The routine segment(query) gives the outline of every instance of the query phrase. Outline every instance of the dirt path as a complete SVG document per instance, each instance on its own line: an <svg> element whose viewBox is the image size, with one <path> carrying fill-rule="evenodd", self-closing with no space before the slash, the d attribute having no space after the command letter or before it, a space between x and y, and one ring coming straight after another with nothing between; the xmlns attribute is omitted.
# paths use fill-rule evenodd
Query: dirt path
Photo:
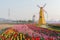
<svg viewBox="0 0 60 40"><path fill-rule="evenodd" d="M0 24L0 30L8 27L13 27L13 25L9 24Z"/></svg>

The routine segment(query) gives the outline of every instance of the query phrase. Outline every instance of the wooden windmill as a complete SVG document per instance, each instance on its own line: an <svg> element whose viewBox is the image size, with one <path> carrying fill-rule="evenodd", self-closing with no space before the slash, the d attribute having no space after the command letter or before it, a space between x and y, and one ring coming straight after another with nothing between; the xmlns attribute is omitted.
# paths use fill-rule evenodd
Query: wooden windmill
<svg viewBox="0 0 60 40"><path fill-rule="evenodd" d="M38 5L37 5L40 9L39 15L38 26L45 25L46 25L45 17L44 16L44 12L47 12L43 9L46 5L46 4L42 7L41 7Z"/></svg>

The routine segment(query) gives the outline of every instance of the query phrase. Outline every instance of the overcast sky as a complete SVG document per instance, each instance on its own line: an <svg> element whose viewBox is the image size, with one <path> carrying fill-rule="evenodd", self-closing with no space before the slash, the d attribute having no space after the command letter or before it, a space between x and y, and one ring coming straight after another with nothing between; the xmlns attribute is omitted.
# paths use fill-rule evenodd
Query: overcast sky
<svg viewBox="0 0 60 40"><path fill-rule="evenodd" d="M41 6L43 6L46 2L46 6L43 8L47 11L48 15L48 20L55 20L60 19L60 0L0 0L0 18L10 19L15 20L27 20L32 19L32 16L35 15L36 16L35 19L38 20L39 14L39 7L38 9L37 4ZM10 7L10 17L8 17L8 16L9 10L8 12L9 9ZM44 12L45 16L46 21L47 19L47 14L45 13Z"/></svg>

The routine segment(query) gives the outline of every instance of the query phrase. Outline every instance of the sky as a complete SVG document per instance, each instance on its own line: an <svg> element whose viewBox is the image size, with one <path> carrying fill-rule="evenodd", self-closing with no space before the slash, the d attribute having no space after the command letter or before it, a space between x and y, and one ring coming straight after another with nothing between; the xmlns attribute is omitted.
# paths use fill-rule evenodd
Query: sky
<svg viewBox="0 0 60 40"><path fill-rule="evenodd" d="M41 9L37 7L38 4L40 7L43 6L46 3L46 6L44 7L44 10L46 10L47 11L47 14L46 13L44 13L45 14L45 18L46 20L60 20L60 0L0 0L0 18L10 19L10 20L32 20L33 15L35 15L35 20L38 20L39 19L39 10ZM10 13L10 16L8 16L9 14ZM10 12L9 12L9 9L10 9ZM47 17L48 16L48 18ZM48 14L48 15L47 15Z"/></svg>

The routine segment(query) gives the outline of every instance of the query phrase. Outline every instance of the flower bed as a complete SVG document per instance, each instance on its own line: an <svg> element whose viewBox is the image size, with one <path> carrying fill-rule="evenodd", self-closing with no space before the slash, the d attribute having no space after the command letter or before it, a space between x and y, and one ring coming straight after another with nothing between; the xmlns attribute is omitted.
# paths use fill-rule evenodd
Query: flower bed
<svg viewBox="0 0 60 40"><path fill-rule="evenodd" d="M27 39L31 40L29 39L34 40L60 40L60 32L55 31L44 28L40 28L33 25L27 24L21 24L23 25L19 24L21 25L14 25L13 27L4 29L4 30L0 35L0 40L2 37L2 40L8 39L6 40L11 40L11 36L12 38L12 40L14 39L19 40L21 39L19 38L20 36L18 35L24 35L24 36L21 40L25 40L23 39L29 40ZM21 33L22 33L23 34L21 34ZM21 36L21 37L22 37L23 36Z"/></svg>

